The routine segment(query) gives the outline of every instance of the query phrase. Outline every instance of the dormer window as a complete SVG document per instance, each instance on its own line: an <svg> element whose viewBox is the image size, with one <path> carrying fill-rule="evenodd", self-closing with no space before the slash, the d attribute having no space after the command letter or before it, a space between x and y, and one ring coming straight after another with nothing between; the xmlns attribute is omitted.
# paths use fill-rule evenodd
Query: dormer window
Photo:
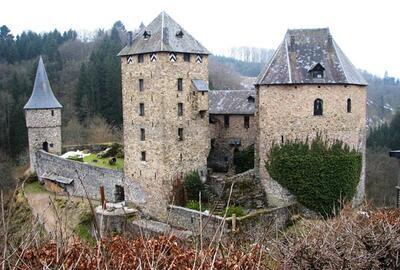
<svg viewBox="0 0 400 270"><path fill-rule="evenodd" d="M247 100L249 101L247 102L254 103L255 102L255 98L252 96L248 96Z"/></svg>
<svg viewBox="0 0 400 270"><path fill-rule="evenodd" d="M182 30L180 30L176 32L176 37L181 38L185 35L184 34Z"/></svg>
<svg viewBox="0 0 400 270"><path fill-rule="evenodd" d="M151 32L147 30L145 30L143 34L144 39L146 40L150 38L151 36Z"/></svg>
<svg viewBox="0 0 400 270"><path fill-rule="evenodd" d="M314 79L323 79L324 77L324 72L325 68L319 63L318 63L314 65L309 71Z"/></svg>

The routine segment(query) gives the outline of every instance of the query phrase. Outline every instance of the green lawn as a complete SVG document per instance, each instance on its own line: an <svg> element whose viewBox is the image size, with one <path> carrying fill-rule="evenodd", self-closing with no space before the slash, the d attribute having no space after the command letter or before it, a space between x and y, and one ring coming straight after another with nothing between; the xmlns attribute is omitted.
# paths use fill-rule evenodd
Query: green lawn
<svg viewBox="0 0 400 270"><path fill-rule="evenodd" d="M94 166L96 166L111 169L115 169L122 170L124 165L124 159L122 158L117 158L117 160L115 164L110 166L109 161L110 158L97 158L96 154L91 154L89 155L84 157L84 162ZM97 160L97 162L94 161Z"/></svg>
<svg viewBox="0 0 400 270"><path fill-rule="evenodd" d="M25 192L32 193L36 193L47 192L38 181L33 181L35 182L28 183L24 185L24 188Z"/></svg>

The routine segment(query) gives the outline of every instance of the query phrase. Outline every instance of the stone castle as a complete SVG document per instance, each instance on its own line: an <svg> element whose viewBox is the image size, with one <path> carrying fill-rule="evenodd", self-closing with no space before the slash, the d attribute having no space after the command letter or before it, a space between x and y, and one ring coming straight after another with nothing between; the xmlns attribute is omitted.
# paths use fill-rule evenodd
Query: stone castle
<svg viewBox="0 0 400 270"><path fill-rule="evenodd" d="M167 14L163 12L147 26L130 36L128 43L119 54L121 60L125 165L123 183L127 200L135 203L139 186L145 201L143 210L158 219L167 219L167 206L173 203L176 195L175 190L190 171L197 171L204 181L208 176L207 161L212 145L216 142L225 144L233 150L255 145L255 169L269 200L290 201L291 195L269 176L264 165L271 145L289 140L310 138L320 134L329 140L340 139L363 154L364 164L355 204L363 200L364 188L366 122L366 82L337 45L328 29L311 29L289 30L272 58L258 77L254 90L210 90L208 86L208 61L209 51L196 40ZM41 149L58 155L61 151L61 106L52 93L45 71L42 59L40 59L33 93L25 108L28 131L31 167L35 164L35 151Z"/></svg>

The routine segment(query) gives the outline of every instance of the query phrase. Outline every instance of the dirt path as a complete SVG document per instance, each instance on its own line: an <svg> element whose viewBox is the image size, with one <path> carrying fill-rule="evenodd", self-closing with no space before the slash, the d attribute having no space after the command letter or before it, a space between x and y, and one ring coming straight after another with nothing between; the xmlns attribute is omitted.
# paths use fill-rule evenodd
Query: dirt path
<svg viewBox="0 0 400 270"><path fill-rule="evenodd" d="M38 193L24 192L27 199L33 215L39 219L40 223L42 223L48 233L53 234L59 232L60 228L56 212L54 206L52 202L54 199L51 194L46 192Z"/></svg>

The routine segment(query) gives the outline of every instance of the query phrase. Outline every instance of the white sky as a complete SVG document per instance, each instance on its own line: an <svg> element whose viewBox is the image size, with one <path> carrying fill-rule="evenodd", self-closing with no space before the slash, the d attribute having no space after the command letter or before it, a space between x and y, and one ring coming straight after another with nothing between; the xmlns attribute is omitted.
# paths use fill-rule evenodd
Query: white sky
<svg viewBox="0 0 400 270"><path fill-rule="evenodd" d="M387 70L391 76L400 77L400 0L381 0L377 1L365 0L276 0L272 1L262 0L195 0L118 0L110 1L96 0L4 0L0 7L0 25L6 24L15 35L25 30L32 30L36 32L50 31L56 28L61 31L71 28L78 31L102 28L109 29L115 21L121 20L129 30L134 29L143 21L146 25L163 10L165 11L214 54L219 54L235 46L246 46L270 48L276 49L288 28L302 28L329 27L336 41L355 66L380 76Z"/></svg>

